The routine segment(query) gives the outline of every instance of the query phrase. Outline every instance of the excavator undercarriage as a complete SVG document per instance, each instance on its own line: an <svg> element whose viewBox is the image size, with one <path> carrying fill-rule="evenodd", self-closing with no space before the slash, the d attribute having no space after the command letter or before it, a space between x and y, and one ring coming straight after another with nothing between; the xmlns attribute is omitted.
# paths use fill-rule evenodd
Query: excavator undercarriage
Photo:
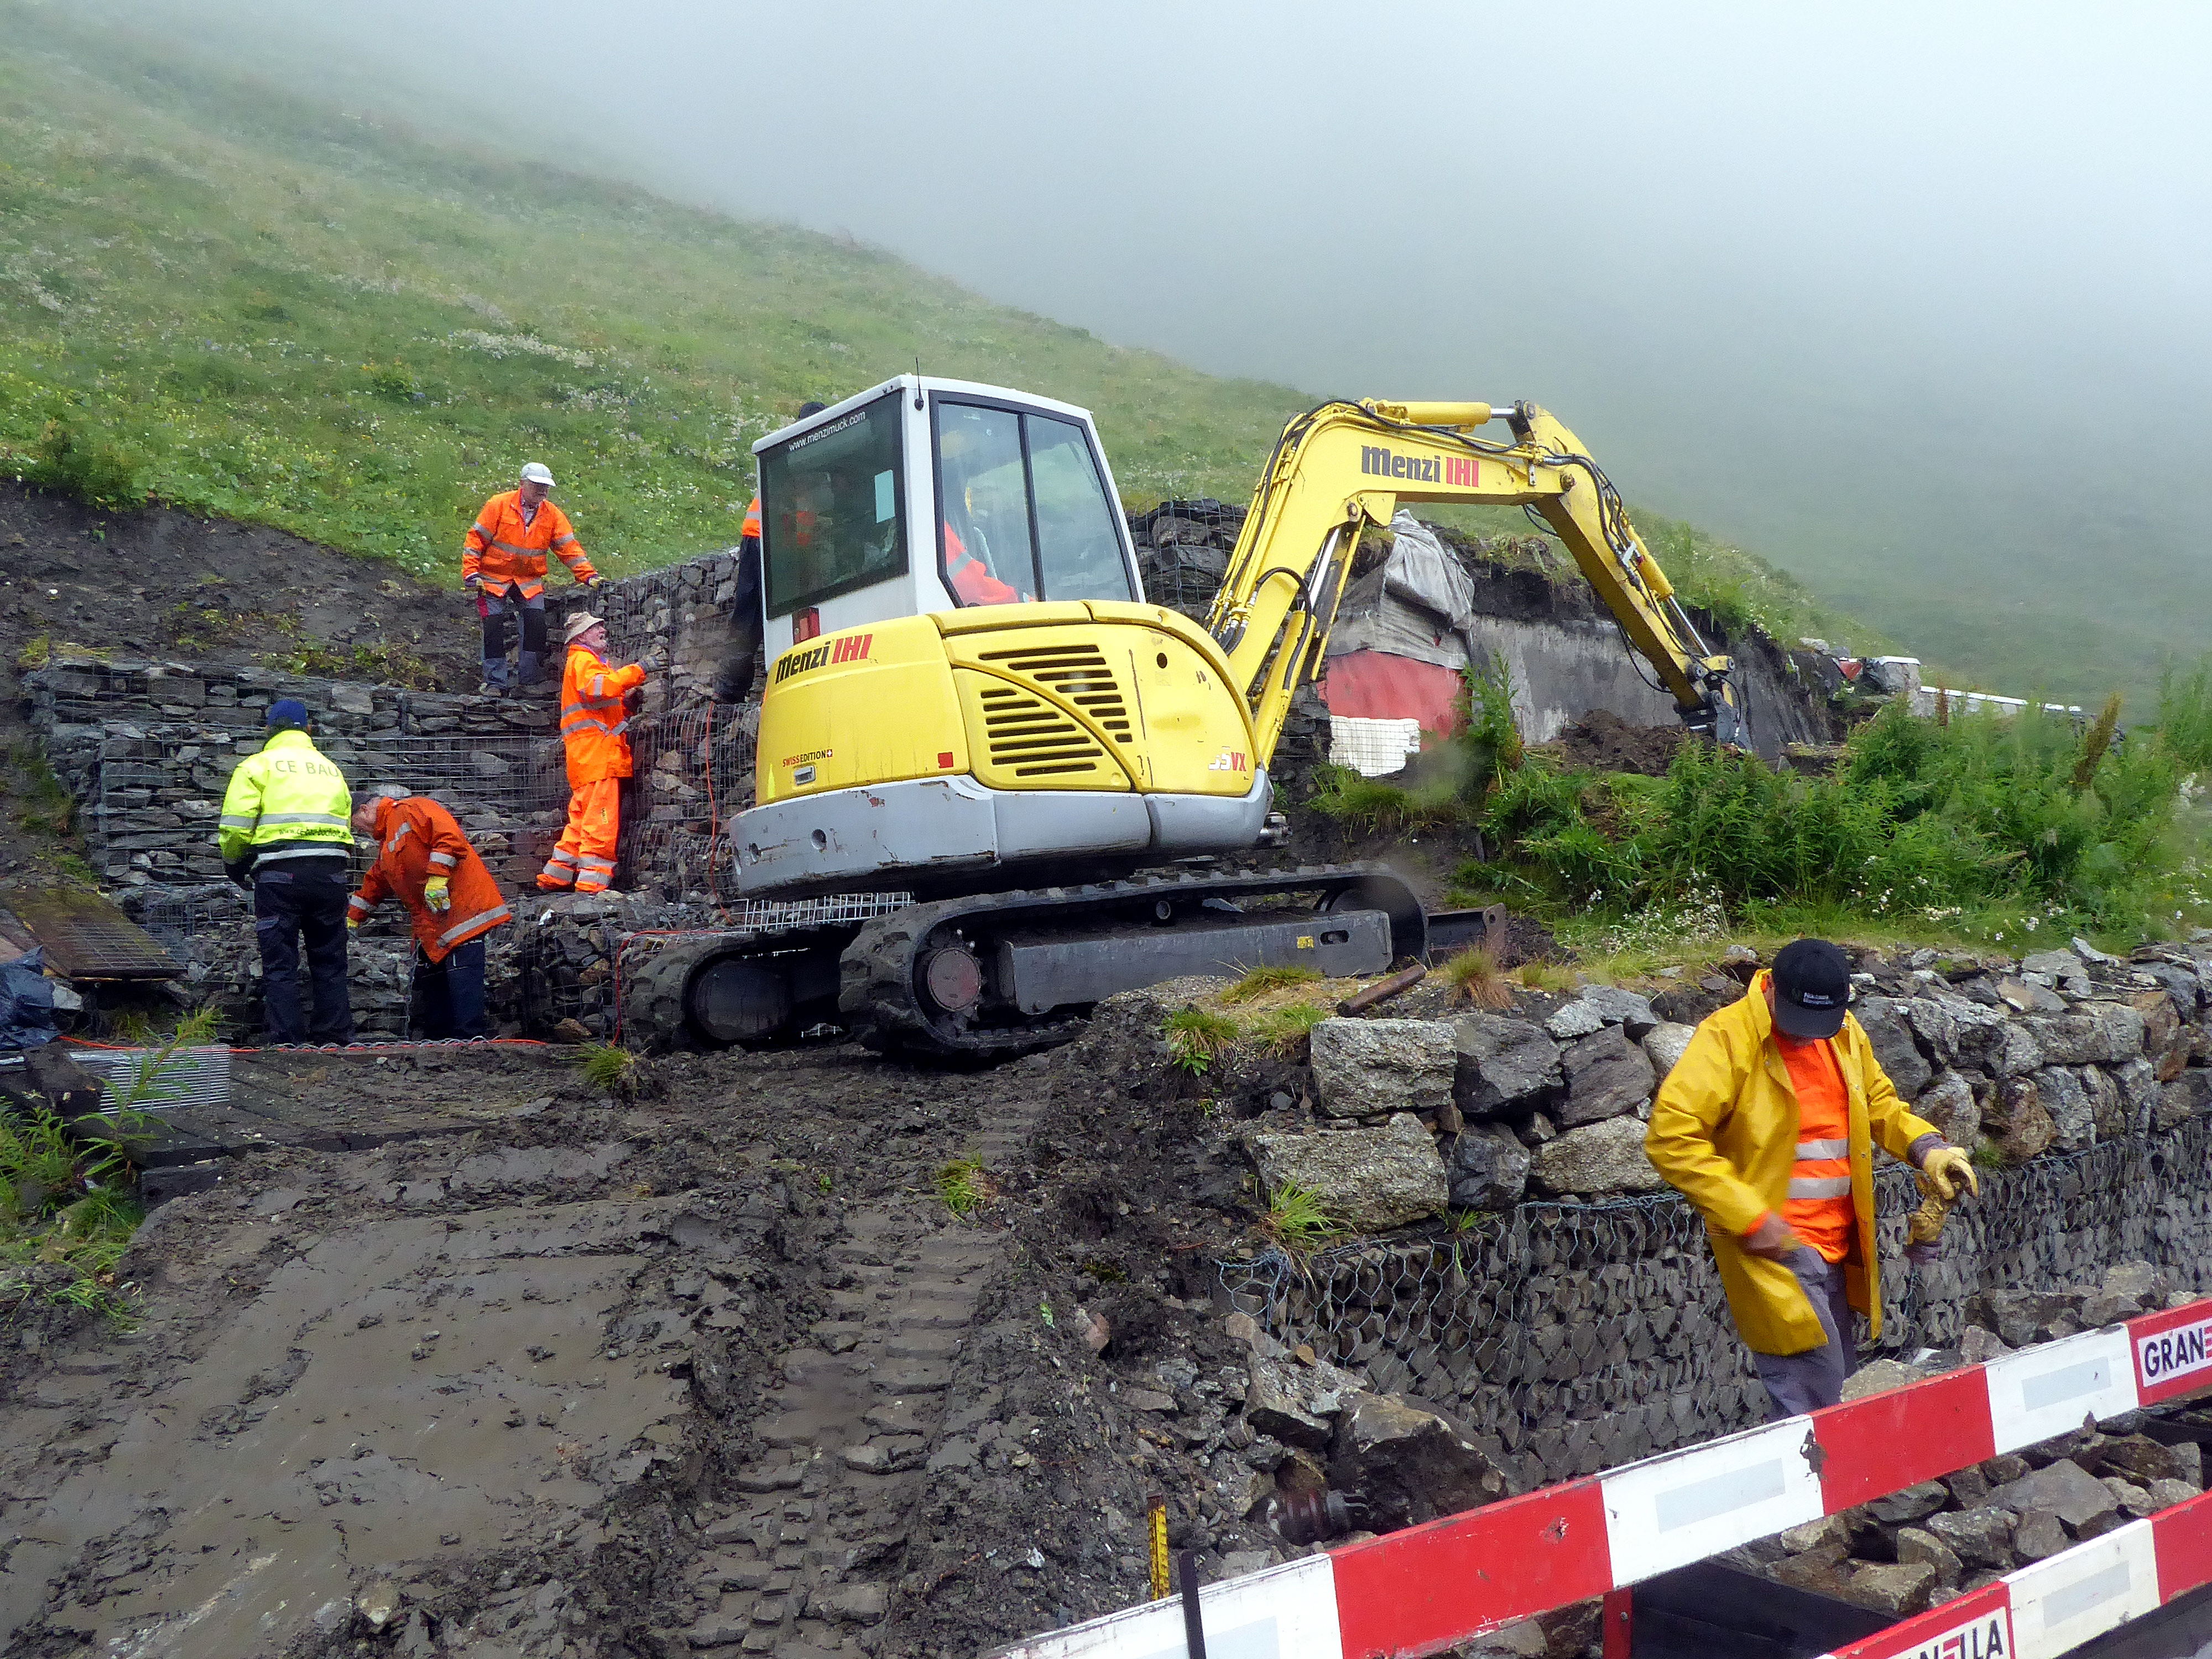
<svg viewBox="0 0 2212 1659"><path fill-rule="evenodd" d="M778 1042L826 1027L852 1033L874 1047L952 1059L1005 1059L1068 1040L1096 1003L1117 992L1191 975L1237 975L1258 967L1307 967L1329 978L1375 974L1428 954L1429 923L1415 893L1387 867L1364 864L1237 875L1182 876L974 896L902 905L865 921L813 921L675 939L626 975L622 991L624 1025L692 1047Z"/></svg>

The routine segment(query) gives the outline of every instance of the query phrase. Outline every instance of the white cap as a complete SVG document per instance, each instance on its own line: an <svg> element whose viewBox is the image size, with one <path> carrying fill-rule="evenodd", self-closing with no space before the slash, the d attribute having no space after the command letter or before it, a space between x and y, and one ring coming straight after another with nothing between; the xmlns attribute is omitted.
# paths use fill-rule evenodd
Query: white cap
<svg viewBox="0 0 2212 1659"><path fill-rule="evenodd" d="M554 487L555 480L550 470L541 463L532 461L524 465L520 471L520 477L522 482L543 483L549 488Z"/></svg>

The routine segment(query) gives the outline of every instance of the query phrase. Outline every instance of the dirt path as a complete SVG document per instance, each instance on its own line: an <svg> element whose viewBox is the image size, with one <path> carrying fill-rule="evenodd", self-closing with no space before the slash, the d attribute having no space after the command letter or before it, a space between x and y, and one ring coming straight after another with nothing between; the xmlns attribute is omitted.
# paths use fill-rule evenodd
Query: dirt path
<svg viewBox="0 0 2212 1659"><path fill-rule="evenodd" d="M476 1127L354 1152L283 1147L242 1159L223 1186L165 1206L125 1262L142 1290L142 1328L15 1323L0 1422L0 1650L10 1655L350 1653L368 1637L405 1655L553 1656L875 1651L933 1447L948 1433L941 1406L978 1294L1002 1265L1006 1234L957 1220L933 1189L933 1172L952 1157L1014 1158L1042 1092L1034 1070L963 1075L914 1072L850 1048L665 1061L627 1105L535 1068L526 1084L545 1096L484 1116L524 1081L492 1055L422 1082ZM360 1129L384 1091L349 1088L342 1072L319 1092Z"/></svg>

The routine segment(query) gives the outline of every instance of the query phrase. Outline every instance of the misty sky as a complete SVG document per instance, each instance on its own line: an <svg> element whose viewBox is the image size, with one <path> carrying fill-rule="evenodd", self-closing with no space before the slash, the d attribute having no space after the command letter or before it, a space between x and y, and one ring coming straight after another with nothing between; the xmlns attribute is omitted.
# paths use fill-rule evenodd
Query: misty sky
<svg viewBox="0 0 2212 1659"><path fill-rule="evenodd" d="M1194 363L1344 396L1534 398L1575 426L1632 501L1686 516L1766 553L1935 656L1965 597L2049 630L2094 612L2116 650L2197 649L2212 586L2197 531L2212 503L2199 453L2212 422L2206 295L2212 8L2175 5L1317 4L733 3L681 0L142 0L138 13L319 63L313 82L354 108L383 100L729 210L853 233L999 299ZM1906 592L1954 608L1919 624Z"/></svg>

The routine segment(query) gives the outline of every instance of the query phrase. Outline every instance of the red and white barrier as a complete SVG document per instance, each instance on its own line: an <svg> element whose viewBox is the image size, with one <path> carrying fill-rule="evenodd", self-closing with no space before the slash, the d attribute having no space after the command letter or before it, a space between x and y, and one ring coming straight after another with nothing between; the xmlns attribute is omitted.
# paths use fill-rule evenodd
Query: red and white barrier
<svg viewBox="0 0 2212 1659"><path fill-rule="evenodd" d="M2212 1495L2200 1497L2014 1572L2001 1580L1832 1653L1826 1659L2055 1659L2081 1644L2147 1614L2212 1580Z"/></svg>
<svg viewBox="0 0 2212 1659"><path fill-rule="evenodd" d="M1200 1600L1211 1659L1419 1659L1532 1614L1594 1597L2098 1420L2212 1387L2212 1298L2034 1347L1908 1386L1206 1587ZM2212 1508L2202 1498L2048 1559L1938 1611L1929 1631L1950 1639L1938 1616L1978 1617L1984 1604L2032 1609L2071 1645L2212 1578ZM1180 1659L1185 1650L1181 1605L1172 1599L1125 1610L1015 1644L1003 1659ZM1990 1650L1937 1643L1928 1659L1967 1659ZM1918 1658L1921 1648L1864 1650ZM2117 1609L2118 1616L2091 1631L2087 1622ZM2029 1645L2029 1659L2064 1648Z"/></svg>

